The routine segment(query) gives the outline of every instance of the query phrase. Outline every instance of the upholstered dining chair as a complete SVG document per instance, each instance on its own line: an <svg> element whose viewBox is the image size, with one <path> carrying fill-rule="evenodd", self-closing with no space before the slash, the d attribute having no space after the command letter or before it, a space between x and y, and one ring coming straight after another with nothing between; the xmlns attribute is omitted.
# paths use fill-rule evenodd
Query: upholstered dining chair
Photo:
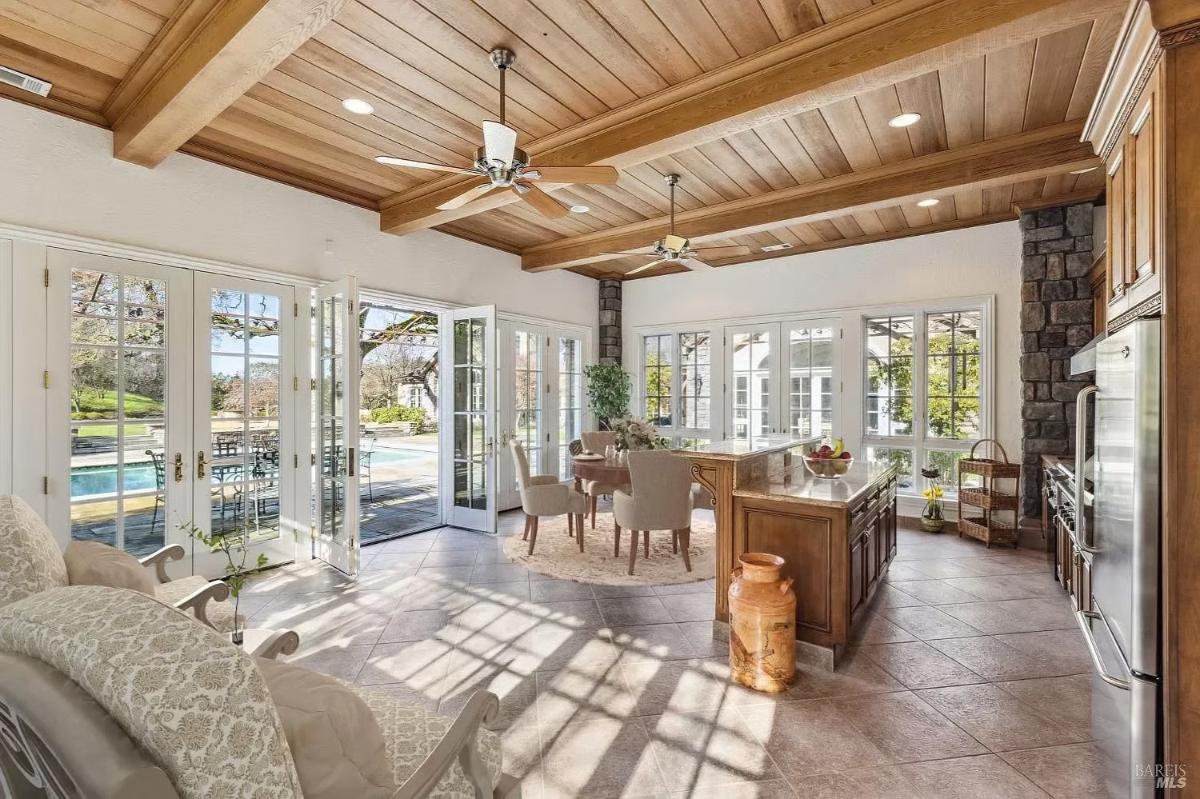
<svg viewBox="0 0 1200 799"><path fill-rule="evenodd" d="M93 583L106 579L118 579L121 587L133 587L192 614L201 622L219 631L228 632L234 628L233 602L225 601L230 593L228 585L221 581L210 581L198 574L172 580L166 572L166 562L182 559L186 553L182 546L170 545L137 560L119 550L97 542L75 542L65 556L53 535L39 516L22 498L14 495L0 495L0 607L33 594L72 583L71 567L78 565L89 575L84 578ZM131 575L126 563L134 566ZM152 569L153 576L141 573Z"/></svg>
<svg viewBox="0 0 1200 799"><path fill-rule="evenodd" d="M511 439L509 443L517 476L522 508L526 516L523 539L529 542L528 554L533 555L537 537L539 517L567 515L569 533L576 536L580 552L584 552L583 518L586 508L586 498L571 487L560 482L558 476L546 474L532 475L524 448L517 439Z"/></svg>
<svg viewBox="0 0 1200 799"><path fill-rule="evenodd" d="M591 526L594 530L596 523L597 507L599 497L613 495L615 491L621 488L629 488L625 485L605 483L597 480L584 480L583 488L588 500L588 510ZM616 444L616 433L611 431L592 431L581 433L581 442L585 451L603 455L608 447Z"/></svg>
<svg viewBox="0 0 1200 799"><path fill-rule="evenodd" d="M638 531L642 532L645 557L649 558L649 536L651 530L668 530L672 532L673 551L681 553L685 569L692 571L689 552L692 505L692 482L690 464L686 458L664 450L647 450L628 452L632 490L618 489L614 494L614 557L619 556L620 539L622 528L630 530L630 549L628 574L633 575L638 546Z"/></svg>

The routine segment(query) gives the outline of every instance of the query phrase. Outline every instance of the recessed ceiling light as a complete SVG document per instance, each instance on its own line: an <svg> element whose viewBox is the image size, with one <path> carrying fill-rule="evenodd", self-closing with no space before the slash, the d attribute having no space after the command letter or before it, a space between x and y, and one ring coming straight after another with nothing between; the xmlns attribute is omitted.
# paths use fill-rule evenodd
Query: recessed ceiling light
<svg viewBox="0 0 1200 799"><path fill-rule="evenodd" d="M935 206L939 204L940 200L936 198L927 198L917 202L918 207L926 208L930 207Z"/></svg>
<svg viewBox="0 0 1200 799"><path fill-rule="evenodd" d="M1070 171L1070 174L1075 175L1079 175L1091 172L1097 170L1098 166L1089 167Z"/></svg>
<svg viewBox="0 0 1200 799"><path fill-rule="evenodd" d="M363 115L374 114L374 108L371 104L364 100L356 98L348 98L342 101L342 105L344 109L352 113Z"/></svg>
<svg viewBox="0 0 1200 799"><path fill-rule="evenodd" d="M570 205L569 210L573 213L581 214L584 213L588 213L590 210L590 206L581 204Z"/></svg>
<svg viewBox="0 0 1200 799"><path fill-rule="evenodd" d="M786 242L776 244L761 246L761 252L774 252L792 248L793 244Z"/></svg>
<svg viewBox="0 0 1200 799"><path fill-rule="evenodd" d="M899 114L888 121L889 126L896 128L901 128L910 126L918 122L923 117L918 113L911 112Z"/></svg>

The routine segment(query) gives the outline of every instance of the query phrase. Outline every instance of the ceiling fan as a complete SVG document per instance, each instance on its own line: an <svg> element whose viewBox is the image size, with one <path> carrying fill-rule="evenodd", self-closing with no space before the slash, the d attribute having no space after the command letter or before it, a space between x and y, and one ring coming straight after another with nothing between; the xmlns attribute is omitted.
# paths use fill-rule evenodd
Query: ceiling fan
<svg viewBox="0 0 1200 799"><path fill-rule="evenodd" d="M486 120L482 122L483 146L476 151L474 163L468 167L431 163L384 155L377 156L376 161L383 164L478 176L486 180L437 207L441 210L456 209L495 191L511 190L544 216L556 219L567 214L569 210L532 182L538 180L555 183L614 184L618 179L617 169L610 166L549 166L537 168L530 167L528 153L516 147L517 131L505 125L505 78L507 70L515 63L516 55L506 48L495 48L490 55L491 62L500 72L499 121Z"/></svg>
<svg viewBox="0 0 1200 799"><path fill-rule="evenodd" d="M607 253L613 255L626 255L648 257L654 259L648 263L628 271L625 275L632 275L668 264L678 264L690 269L703 269L710 268L704 259L716 260L747 255L751 254L751 248L744 245L737 245L693 248L689 239L675 234L675 188L679 181L679 174L669 174L664 177L670 188L670 225L668 234L653 244L653 252L631 251Z"/></svg>

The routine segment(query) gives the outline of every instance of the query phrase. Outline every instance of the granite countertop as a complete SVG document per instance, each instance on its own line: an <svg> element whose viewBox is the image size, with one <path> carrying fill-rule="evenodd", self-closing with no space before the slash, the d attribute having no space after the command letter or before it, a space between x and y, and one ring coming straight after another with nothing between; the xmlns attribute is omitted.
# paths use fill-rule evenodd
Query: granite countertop
<svg viewBox="0 0 1200 799"><path fill-rule="evenodd" d="M738 496L837 507L846 507L873 486L896 473L893 468L881 462L855 462L846 475L838 479L825 479L812 476L802 464L798 465L785 475L779 474L738 487L733 493Z"/></svg>
<svg viewBox="0 0 1200 799"><path fill-rule="evenodd" d="M820 443L821 437L798 438L788 435L772 435L749 440L729 439L688 446L673 445L672 450L687 455L702 455L714 458L734 460L756 454Z"/></svg>

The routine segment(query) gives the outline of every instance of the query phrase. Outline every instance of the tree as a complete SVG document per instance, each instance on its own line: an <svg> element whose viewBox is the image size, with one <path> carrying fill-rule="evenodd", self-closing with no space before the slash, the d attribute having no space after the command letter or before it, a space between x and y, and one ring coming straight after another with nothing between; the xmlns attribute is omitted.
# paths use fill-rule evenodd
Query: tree
<svg viewBox="0 0 1200 799"><path fill-rule="evenodd" d="M359 326L366 334L360 339L360 352L364 399L369 407L380 407L375 402L388 406L397 399L399 386L418 383L432 407L436 410L438 403L436 384L438 361L438 318L436 314L422 311L406 313L363 303L359 313ZM390 311L395 316L404 316L391 322L381 328L371 329L366 326L372 310Z"/></svg>

